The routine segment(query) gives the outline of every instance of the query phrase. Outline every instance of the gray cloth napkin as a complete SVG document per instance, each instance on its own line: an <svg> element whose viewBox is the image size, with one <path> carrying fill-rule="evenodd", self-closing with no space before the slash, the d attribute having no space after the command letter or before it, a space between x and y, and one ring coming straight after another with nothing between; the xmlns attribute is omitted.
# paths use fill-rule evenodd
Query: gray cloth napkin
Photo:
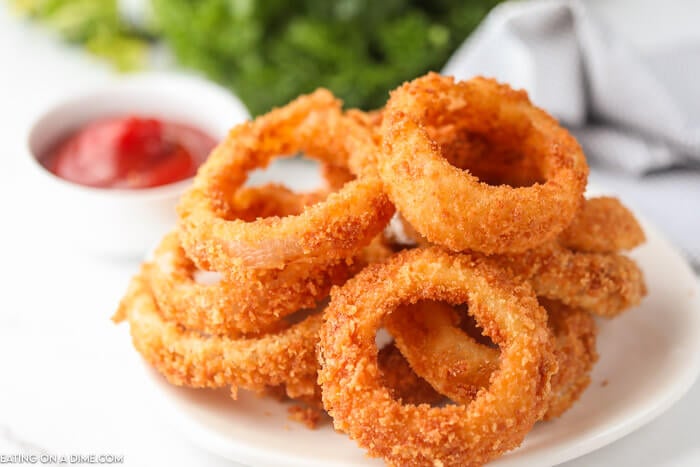
<svg viewBox="0 0 700 467"><path fill-rule="evenodd" d="M700 74L700 44L690 44L644 56L626 46L624 42L597 19L582 0L536 0L505 3L494 9L481 25L448 61L441 73L465 80L475 75L491 76L528 91L533 102L549 111L576 135L595 171L602 174L608 188L623 195L624 200L658 224L686 254L696 269L700 271L700 170ZM679 176L678 170L666 171L678 167L690 169ZM659 203L648 203L658 198Z"/></svg>
<svg viewBox="0 0 700 467"><path fill-rule="evenodd" d="M574 132L590 159L601 164L637 174L678 166L700 166L700 118L692 119L700 114L700 86L696 85L700 70L700 49L677 50L654 57L641 57L595 19L581 0L506 3L493 10L481 26L457 51L445 66L443 73L463 79L478 74L491 76L528 90L533 101L552 113Z"/></svg>

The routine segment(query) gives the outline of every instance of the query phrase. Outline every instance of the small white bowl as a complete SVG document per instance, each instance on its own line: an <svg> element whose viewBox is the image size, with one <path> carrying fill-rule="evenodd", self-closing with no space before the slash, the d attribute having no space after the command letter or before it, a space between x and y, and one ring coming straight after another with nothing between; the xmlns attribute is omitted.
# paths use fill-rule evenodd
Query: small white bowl
<svg viewBox="0 0 700 467"><path fill-rule="evenodd" d="M177 223L175 208L180 195L192 182L192 178L163 186L144 189L108 189L87 187L63 180L47 170L38 160L60 140L89 122L103 117L133 114L150 116L189 124L206 132L218 141L224 138L231 127L249 118L249 113L241 102L224 88L200 78L180 74L160 73L143 73L122 78L105 87L76 95L52 106L38 117L27 131L26 150L31 187L41 205L40 209L47 217L47 229L53 239L100 256L131 258L141 258L162 235Z"/></svg>

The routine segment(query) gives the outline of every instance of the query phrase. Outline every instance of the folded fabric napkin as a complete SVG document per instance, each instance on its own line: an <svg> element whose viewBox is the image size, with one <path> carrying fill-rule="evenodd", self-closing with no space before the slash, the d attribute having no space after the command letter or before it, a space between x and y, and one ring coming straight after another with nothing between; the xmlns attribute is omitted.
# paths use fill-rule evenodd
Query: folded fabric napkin
<svg viewBox="0 0 700 467"><path fill-rule="evenodd" d="M623 40L601 23L581 0L506 2L494 9L482 24L449 60L442 72L465 80L475 75L491 76L528 91L533 102L549 111L575 134L594 168L624 173L631 177L682 167L691 169L698 177L683 178L695 199L685 200L683 232L668 232L696 265L700 266L700 182L700 92L697 79L700 74L700 44L692 44L645 56L626 46ZM665 218L651 214L661 224Z"/></svg>
<svg viewBox="0 0 700 467"><path fill-rule="evenodd" d="M700 88L695 83L700 64L696 50L676 50L673 57L663 54L664 60L644 60L595 19L582 1L535 1L503 4L492 12L482 25L457 51L445 66L443 73L464 79L477 74L492 76L528 90L533 101L552 113L575 132L590 157L630 172L641 173L678 165L700 165L700 118L693 123L692 118L700 113ZM684 82L683 94L676 87Z"/></svg>

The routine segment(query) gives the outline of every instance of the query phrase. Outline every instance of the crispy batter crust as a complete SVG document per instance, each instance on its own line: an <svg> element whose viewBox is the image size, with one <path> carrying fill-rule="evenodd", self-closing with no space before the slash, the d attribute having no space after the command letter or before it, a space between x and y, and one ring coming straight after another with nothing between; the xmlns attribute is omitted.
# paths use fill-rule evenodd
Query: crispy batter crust
<svg viewBox="0 0 700 467"><path fill-rule="evenodd" d="M149 280L152 292L161 313L166 319L177 322L191 330L216 335L239 336L243 334L265 332L278 328L282 318L302 309L314 309L319 300L326 298L332 285L343 283L359 267L343 261L327 266L317 266L313 264L290 265L281 270L241 270L237 278L226 280L213 284L202 284L197 282L196 275L199 270L187 256L181 246L177 232L172 232L163 238L153 257Z"/></svg>
<svg viewBox="0 0 700 467"><path fill-rule="evenodd" d="M538 296L560 301L568 306L579 308L602 317L612 318L638 305L647 292L643 274L634 260L618 253L594 253L576 252L562 246L557 242L550 242L536 248L517 254L491 256L492 260L509 269L521 280L528 280L534 288Z"/></svg>
<svg viewBox="0 0 700 467"><path fill-rule="evenodd" d="M430 301L408 306L402 312L389 315L385 321L385 325L395 338L396 344L414 372L428 382L438 391L454 401L464 404L470 403L482 388L488 387L492 376L499 366L500 350L479 343L459 327L460 320L455 309L445 303ZM571 407L590 383L590 373L598 357L595 346L597 331L593 317L583 310L570 308L559 303L545 299L540 299L548 314L548 327L553 332L558 369L551 379L551 391L543 421L558 417Z"/></svg>
<svg viewBox="0 0 700 467"><path fill-rule="evenodd" d="M610 253L633 249L645 242L645 235L636 218L617 198L607 197L596 197L586 199L575 215L571 223L556 239L561 245L574 251L598 253ZM408 239L418 246L429 246L430 242L417 232L401 214L396 214Z"/></svg>
<svg viewBox="0 0 700 467"><path fill-rule="evenodd" d="M396 345L393 342L386 345L378 352L377 359L378 368L381 374L383 385L390 390L393 397L405 404L436 404L444 401L445 397L439 393L426 381L415 373Z"/></svg>
<svg viewBox="0 0 700 467"><path fill-rule="evenodd" d="M552 338L546 327L546 313L538 304L532 289L526 284L513 283L505 272L486 261L475 261L471 256L450 254L440 248L400 252L386 262L369 266L342 287L334 289L321 334L319 357L321 364L319 375L324 405L333 419L336 428L347 433L372 456L380 456L393 465L480 465L519 445L528 431L544 411L550 388L550 378L556 369ZM425 299L442 300L455 304L468 302L471 312L503 352L499 368L488 390L480 392L471 404L440 407L405 405L395 400L384 386L377 365L375 335L384 317L402 305Z"/></svg>
<svg viewBox="0 0 700 467"><path fill-rule="evenodd" d="M320 167L321 175L326 185L326 188L333 192L340 190L347 183L355 179L355 177L346 167L327 163L323 163Z"/></svg>
<svg viewBox="0 0 700 467"><path fill-rule="evenodd" d="M580 309L568 307L558 302L540 298L540 303L548 310L548 325L555 337L555 354L557 358L559 371L552 376L552 391L543 420L547 421L559 417L575 403L590 383L590 374L599 357L596 349L597 327L592 315Z"/></svg>
<svg viewBox="0 0 700 467"><path fill-rule="evenodd" d="M188 330L176 323L167 321L162 317L148 285L149 264L145 264L138 275L134 277L113 319L117 322L128 319L134 346L141 355L171 383L176 385L204 388L232 386L234 395L236 389L242 388L260 392L271 386L284 384L288 395L294 397L314 394L316 385L316 375L318 364L315 350L318 332L322 321L322 315L318 313L310 316L301 322L275 333L236 339L218 336L208 336Z"/></svg>
<svg viewBox="0 0 700 467"><path fill-rule="evenodd" d="M503 255L493 259L505 267L510 268L516 276L529 280L532 284L538 296L560 301L566 305L582 309L599 316L611 318L639 304L647 292L642 271L632 259L615 253L606 254L598 253L577 253L564 248L554 241L523 253L515 255Z"/></svg>
<svg viewBox="0 0 700 467"><path fill-rule="evenodd" d="M456 251L469 249L490 254L495 253L520 252L555 238L571 221L583 198L588 172L585 158L576 140L550 116L530 103L526 94L484 78L455 83L453 79L430 73L393 91L384 111L382 124L383 144L378 160L378 169L390 198L410 223L428 240ZM506 185L494 186L484 183L470 173L453 165L445 158L437 141L431 138L425 125L441 126L450 124L460 125L485 136L495 145L517 142L521 150L540 170L546 182L518 188Z"/></svg>
<svg viewBox="0 0 700 467"><path fill-rule="evenodd" d="M480 389L489 386L491 375L498 369L500 354L499 350L481 344L464 332L459 326L460 318L456 309L447 303L436 301L422 301L415 304L402 307L399 311L387 316L384 323L387 329L395 339L396 345L415 373L426 380L435 390L456 402L467 404L472 401Z"/></svg>
<svg viewBox="0 0 700 467"><path fill-rule="evenodd" d="M242 266L260 269L273 269L297 262L326 262L351 256L381 231L393 214L394 208L383 191L381 181L376 177L361 177L348 183L339 191L331 194L323 201L308 207L301 214L282 217L271 217L249 221L230 217L230 212L235 210L235 193L245 182L249 171L267 166L273 158L302 151L308 156L343 167L352 152L372 150L374 143L367 131L340 113L340 104L328 91L319 90L255 120L235 127L199 170L192 188L183 195L178 208L183 246L191 258L201 269L218 271L224 274Z"/></svg>
<svg viewBox="0 0 700 467"><path fill-rule="evenodd" d="M635 216L616 197L597 197L586 200L569 225L558 238L562 245L576 251L603 253L616 252L622 250L630 250L645 242L645 235Z"/></svg>

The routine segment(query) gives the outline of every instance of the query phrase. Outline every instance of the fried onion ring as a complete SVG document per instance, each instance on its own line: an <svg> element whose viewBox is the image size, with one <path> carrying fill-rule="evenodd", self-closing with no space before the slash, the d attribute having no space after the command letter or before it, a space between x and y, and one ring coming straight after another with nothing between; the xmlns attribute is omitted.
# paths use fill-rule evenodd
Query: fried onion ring
<svg viewBox="0 0 700 467"><path fill-rule="evenodd" d="M376 151L370 150L358 151L354 152L351 158L349 158L346 165L337 165L326 163L321 164L321 174L329 189L336 191L340 189L343 185L356 178L356 176L368 172L375 176L379 175L367 161L372 161L376 165ZM365 138L370 134L378 149L380 142L380 138L377 131L382 119L382 110L378 110L366 112L356 109L350 109L345 112L345 116L356 124L360 126L364 131L361 138ZM360 131L356 127L355 131Z"/></svg>
<svg viewBox="0 0 700 467"><path fill-rule="evenodd" d="M386 328L394 338L397 347L415 373L426 380L435 390L456 402L464 404L470 402L481 388L488 387L491 376L498 368L500 354L499 350L479 343L459 327L460 317L455 308L446 303L434 301L421 301L412 305L406 305L397 313L393 313L387 316L384 323Z"/></svg>
<svg viewBox="0 0 700 467"><path fill-rule="evenodd" d="M643 274L639 267L631 258L615 253L595 253L575 252L565 248L556 242L551 242L520 254L498 255L490 257L504 267L511 269L520 280L528 280L533 286L538 296L560 301L569 306L582 309L596 315L607 318L612 318L638 305L647 292ZM431 246L427 241L418 240L422 245Z"/></svg>
<svg viewBox="0 0 700 467"><path fill-rule="evenodd" d="M400 400L405 404L436 404L442 402L445 398L442 394L438 393L429 383L415 373L405 358L393 342L386 345L378 352L377 359L377 364L382 377L382 382L383 386L389 389L394 399Z"/></svg>
<svg viewBox="0 0 700 467"><path fill-rule="evenodd" d="M472 401L480 389L489 387L490 379L498 367L499 350L479 343L458 326L459 318L454 308L442 302L421 302L407 307L403 313L386 316L385 325L394 337L397 346L415 373L433 386L437 391L458 403L467 404ZM559 369L551 379L551 390L543 420L550 420L559 416L571 407L590 383L590 372L598 357L595 346L597 332L594 319L584 310L569 308L557 302L540 299L548 314L548 326L555 338L555 353Z"/></svg>
<svg viewBox="0 0 700 467"><path fill-rule="evenodd" d="M525 92L515 90L482 77L455 84L454 79L431 73L393 90L384 111L382 125L383 145L378 158L378 169L390 198L410 223L430 241L456 251L469 249L489 254L496 253L521 252L555 238L571 221L582 201L588 173L585 158L576 140L549 115L531 104ZM546 182L518 188L505 185L491 186L481 182L467 171L452 165L443 155L440 147L423 126L458 124L485 136L496 146L502 141L517 141L521 152L536 163Z"/></svg>
<svg viewBox="0 0 700 467"><path fill-rule="evenodd" d="M554 242L547 244L517 255L502 255L493 258L502 266L509 268L520 278L530 281L538 296L560 301L564 304L575 308L579 308L602 317L611 318L639 304L647 292L643 274L636 263L628 257L614 253L605 254L573 252Z"/></svg>
<svg viewBox="0 0 700 467"><path fill-rule="evenodd" d="M322 163L320 169L321 175L328 189L333 192L340 190L347 183L355 179L355 177L346 167L327 163Z"/></svg>
<svg viewBox="0 0 700 467"><path fill-rule="evenodd" d="M598 357L596 346L597 329L595 321L590 314L580 309L568 307L558 302L539 298L540 302L548 311L548 325L555 337L557 359L559 370L552 377L552 389L547 410L543 418L546 421L559 417L575 403L590 383L590 373Z"/></svg>
<svg viewBox="0 0 700 467"><path fill-rule="evenodd" d="M322 320L322 313L313 314L302 321L278 332L251 337L235 339L217 336L208 336L188 330L176 323L167 321L161 316L148 284L150 264L146 263L139 274L133 278L113 320L117 322L128 320L134 346L147 362L167 378L170 384L200 388L215 388L231 386L233 395L239 387L261 393L271 386L284 384L289 397L311 396L315 393L318 362L315 349Z"/></svg>
<svg viewBox="0 0 700 467"><path fill-rule="evenodd" d="M342 283L358 268L343 262L323 267L312 264L291 265L281 270L242 270L236 280L224 280L214 284L202 284L197 281L196 275L199 270L187 256L181 246L177 232L172 232L164 237L154 254L149 280L152 292L162 314L166 319L177 322L191 330L216 335L235 337L245 334L269 331L279 328L279 320L299 310L315 308L318 301L326 297L332 285Z"/></svg>
<svg viewBox="0 0 700 467"><path fill-rule="evenodd" d="M342 287L333 289L319 343L319 376L324 406L333 418L336 429L344 431L371 455L383 457L387 462L398 465L480 465L519 445L526 434L543 412L549 392L551 374L556 371L552 338L546 327L546 312L539 306L530 285L512 282L506 272L487 261L476 261L468 255L449 254L440 248L402 251L383 263L369 266ZM488 390L480 392L471 404L434 407L427 405L405 405L393 398L390 390L383 386L378 368L375 335L385 316L397 310L401 305L426 299L441 300L455 304L468 303L470 312L502 351L499 367Z"/></svg>
<svg viewBox="0 0 700 467"><path fill-rule="evenodd" d="M574 217L571 223L558 237L559 242L564 246L577 251L603 253L630 250L645 242L645 235L635 216L615 197L597 197L588 199Z"/></svg>
<svg viewBox="0 0 700 467"><path fill-rule="evenodd" d="M212 153L198 172L193 187L184 194L178 207L183 247L198 267L223 273L245 267L260 269L282 268L288 264L298 262L326 262L345 258L354 254L384 228L394 210L383 190L381 181L376 177L365 176L349 182L337 192L331 194L323 201L308 207L299 215L258 219L248 222L230 216L234 210L235 194L245 182L249 171L267 166L274 157L302 151L308 156L332 164L343 166L355 151L372 151L376 146L372 137L363 127L340 113L340 104L328 91L319 90L254 120L235 127L228 136Z"/></svg>
<svg viewBox="0 0 700 467"><path fill-rule="evenodd" d="M599 253L610 253L622 250L630 250L642 244L645 240L644 232L634 216L618 199L610 197L595 197L586 199L570 224L557 238L561 245L575 251ZM414 244L420 246L429 246L430 242L420 235L401 214L397 212L391 222L400 222L399 228L403 234L399 239L401 244Z"/></svg>

